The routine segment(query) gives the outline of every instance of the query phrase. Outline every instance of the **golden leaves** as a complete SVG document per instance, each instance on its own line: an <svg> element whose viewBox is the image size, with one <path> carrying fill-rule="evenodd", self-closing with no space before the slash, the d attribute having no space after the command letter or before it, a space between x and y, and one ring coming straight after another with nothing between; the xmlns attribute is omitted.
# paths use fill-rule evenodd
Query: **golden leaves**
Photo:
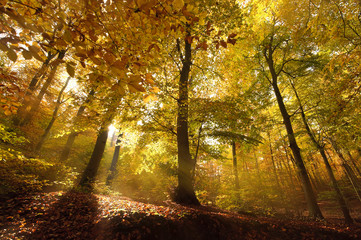
<svg viewBox="0 0 361 240"><path fill-rule="evenodd" d="M24 58L24 59L29 60L31 59L33 55L32 55L30 51L24 50L23 49L22 54Z"/></svg>
<svg viewBox="0 0 361 240"><path fill-rule="evenodd" d="M67 29L64 31L63 38L67 43L71 43L72 41L72 36L71 32Z"/></svg>
<svg viewBox="0 0 361 240"><path fill-rule="evenodd" d="M35 59L36 59L40 61L44 61L44 60L39 54L41 51L40 47L39 47L35 45L30 45L32 46L28 46L29 51Z"/></svg>
<svg viewBox="0 0 361 240"><path fill-rule="evenodd" d="M17 55L15 51L13 49L9 48L7 51L7 54L8 58L14 62L17 60Z"/></svg>
<svg viewBox="0 0 361 240"><path fill-rule="evenodd" d="M67 63L66 66L67 73L68 73L70 77L74 77L75 76L75 72L74 65L76 64L72 63Z"/></svg>
<svg viewBox="0 0 361 240"><path fill-rule="evenodd" d="M184 5L184 1L182 0L174 0L172 4L174 9L177 11L181 10L182 9Z"/></svg>
<svg viewBox="0 0 361 240"><path fill-rule="evenodd" d="M103 57L103 58L106 62L107 64L112 65L115 61L116 60L115 56L111 53L107 52Z"/></svg>
<svg viewBox="0 0 361 240"><path fill-rule="evenodd" d="M198 43L196 47L198 50L200 48L206 51L208 49L208 45L206 41L204 41L199 43Z"/></svg>
<svg viewBox="0 0 361 240"><path fill-rule="evenodd" d="M0 7L2 7L6 5L8 1L9 0L0 0Z"/></svg>
<svg viewBox="0 0 361 240"><path fill-rule="evenodd" d="M157 101L158 99L155 94L151 93L153 94L145 95L143 99L144 103L147 103L153 100L153 101Z"/></svg>

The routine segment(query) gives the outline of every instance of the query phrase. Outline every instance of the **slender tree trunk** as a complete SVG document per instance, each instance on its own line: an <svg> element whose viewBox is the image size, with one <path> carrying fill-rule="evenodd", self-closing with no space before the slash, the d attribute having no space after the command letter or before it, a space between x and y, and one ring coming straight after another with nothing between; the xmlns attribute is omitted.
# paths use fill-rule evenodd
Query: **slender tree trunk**
<svg viewBox="0 0 361 240"><path fill-rule="evenodd" d="M43 76L47 69L51 60L55 57L56 54L51 54L49 51L47 58L44 62L40 68L33 77L27 89L23 98L23 100L14 118L14 123L17 127L23 121L25 114L29 109L28 109L31 102L31 99L36 89L37 83L38 83L40 78Z"/></svg>
<svg viewBox="0 0 361 240"><path fill-rule="evenodd" d="M46 81L43 85L37 97L33 103L32 102L30 110L26 112L24 118L22 122L20 122L20 125L24 125L28 123L36 112L37 112L41 102L48 88L52 82L55 76L57 69L61 62L61 61L65 56L65 50L61 51L60 51L57 59Z"/></svg>
<svg viewBox="0 0 361 240"><path fill-rule="evenodd" d="M61 104L62 98L63 93L67 86L70 80L70 78L69 76L66 82L60 91L58 96L55 108L53 112L52 118L49 123L43 134L40 139L35 149L36 152L39 152L41 149L43 144L47 138L54 123L57 117L57 114Z"/></svg>
<svg viewBox="0 0 361 240"><path fill-rule="evenodd" d="M203 124L202 122L201 124L198 131L198 137L196 150L193 161L194 164L192 172L192 179L194 183L195 174L196 170L196 166L199 150L200 146L201 132L202 134Z"/></svg>
<svg viewBox="0 0 361 240"><path fill-rule="evenodd" d="M272 144L271 141L270 134L268 134L269 140L269 145L271 160L273 168L273 172L276 180L276 184L278 188L282 195L283 195L282 193L282 189L280 184L279 177L277 173L275 162L273 154Z"/></svg>
<svg viewBox="0 0 361 240"><path fill-rule="evenodd" d="M240 188L239 178L238 171L237 157L236 152L236 145L235 141L232 141L232 150L233 166L233 170L235 181L235 189L237 192ZM239 198L239 193L238 196Z"/></svg>
<svg viewBox="0 0 361 240"><path fill-rule="evenodd" d="M254 155L256 168L257 174L260 175L260 170L259 165L258 158L255 151L254 150Z"/></svg>
<svg viewBox="0 0 361 240"><path fill-rule="evenodd" d="M273 84L274 89L280 110L282 114L285 126L287 130L290 147L291 148L300 177L305 195L309 211L310 216L315 218L319 218L324 219L317 203L315 195L312 189L311 183L301 155L300 150L297 143L294 135L293 128L291 123L289 114L288 114L285 106L280 92L277 85Z"/></svg>
<svg viewBox="0 0 361 240"><path fill-rule="evenodd" d="M342 166L344 169L351 183L360 202L361 202L361 188L357 178L354 172L347 162L340 150L336 143L333 139L329 138L330 141L337 154L341 160L342 164Z"/></svg>
<svg viewBox="0 0 361 240"><path fill-rule="evenodd" d="M115 143L116 145L117 140L116 131L114 131L110 140L110 146L113 147L114 145Z"/></svg>
<svg viewBox="0 0 361 240"><path fill-rule="evenodd" d="M282 140L282 147L284 150L286 160L285 160L282 158L284 162L285 167L287 171L288 177L289 175L290 182L294 189L296 188L296 184L295 184L292 172L292 167L290 165L290 159L288 153L287 147L285 146L286 144L282 137L281 133L279 131L279 134Z"/></svg>
<svg viewBox="0 0 361 240"><path fill-rule="evenodd" d="M191 156L189 147L188 124L188 90L189 78L190 70L192 62L191 51L191 44L185 39L185 53L184 59L182 59L183 66L180 74L179 85L178 113L177 122L177 136L178 158L178 186L175 193L175 201L179 203L186 204L191 204L198 205L200 204L195 194L192 178L192 170L195 165ZM180 53L180 44L178 39L177 44Z"/></svg>
<svg viewBox="0 0 361 240"><path fill-rule="evenodd" d="M65 162L68 158L69 157L72 146L78 133L73 129L69 135L67 139L67 141L62 152L60 156L60 162ZM85 110L86 106L92 99L95 93L95 91L93 88L89 93L86 100L85 101L79 108L77 113L73 121L73 127L76 126L79 120L79 119Z"/></svg>
<svg viewBox="0 0 361 240"><path fill-rule="evenodd" d="M313 133L308 123L301 101L295 87L293 83L291 81L291 85L294 91L297 100L299 105L299 108L301 112L301 116L307 133L314 145L318 150L324 162L329 177L332 183L334 190L336 194L336 198L340 207L340 208L343 213L346 223L352 223L354 219L352 219L348 208L345 200L337 182L324 150L324 146L319 143Z"/></svg>
<svg viewBox="0 0 361 240"><path fill-rule="evenodd" d="M95 182L95 178L102 158L106 144L108 135L108 129L109 125L106 125L100 128L98 135L94 149L88 164L85 170L82 175L79 185L80 186L91 190L93 187L93 183Z"/></svg>
<svg viewBox="0 0 361 240"><path fill-rule="evenodd" d="M355 161L355 160L352 155L350 151L348 150L347 149L347 153L349 157L350 161L352 164L354 168L357 172L360 177L361 177L361 172Z"/></svg>
<svg viewBox="0 0 361 240"><path fill-rule="evenodd" d="M106 181L106 185L109 186L111 185L112 181L114 178L116 174L116 167L118 162L120 151L120 147L121 139L123 135L123 133L122 133L120 134L119 134L116 141L115 148L111 164L109 171L109 174Z"/></svg>
<svg viewBox="0 0 361 240"><path fill-rule="evenodd" d="M273 56L273 47L269 45L268 49L265 50L264 55L268 64L272 78L271 85L272 85L283 120L286 129L289 142L295 161L300 177L302 184L303 189L308 207L310 217L323 219L323 216L319 207L308 175L302 158L301 153L296 140L289 114L288 113L278 86L277 79L278 81L278 76L274 67ZM266 54L268 50L268 55Z"/></svg>

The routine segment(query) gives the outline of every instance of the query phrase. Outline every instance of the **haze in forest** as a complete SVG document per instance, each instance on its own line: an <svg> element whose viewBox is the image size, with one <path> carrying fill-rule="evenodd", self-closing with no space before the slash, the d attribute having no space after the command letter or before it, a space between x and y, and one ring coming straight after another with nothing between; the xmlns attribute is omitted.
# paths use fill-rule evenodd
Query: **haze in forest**
<svg viewBox="0 0 361 240"><path fill-rule="evenodd" d="M127 1L111 0L102 1L92 0L0 0L0 193L2 200L41 192L74 191L124 197L140 202L160 204L169 201L188 206L210 206L235 212L268 215L284 214L288 216L321 220L334 216L349 224L360 218L361 200L361 94L360 62L361 54L361 4L355 0L282 0L272 1L198 0L131 0Z"/></svg>

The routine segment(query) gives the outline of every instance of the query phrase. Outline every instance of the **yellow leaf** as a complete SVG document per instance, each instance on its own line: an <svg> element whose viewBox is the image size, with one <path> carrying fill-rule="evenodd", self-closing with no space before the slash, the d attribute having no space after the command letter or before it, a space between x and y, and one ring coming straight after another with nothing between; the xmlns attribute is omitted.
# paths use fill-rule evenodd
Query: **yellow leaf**
<svg viewBox="0 0 361 240"><path fill-rule="evenodd" d="M174 0L173 3L173 5L174 9L178 11L182 9L184 5L184 1L182 0Z"/></svg>
<svg viewBox="0 0 361 240"><path fill-rule="evenodd" d="M75 73L74 67L72 65L68 64L66 64L66 68L67 72L69 75L69 76L74 77Z"/></svg>
<svg viewBox="0 0 361 240"><path fill-rule="evenodd" d="M153 94L148 94L150 95L146 95L143 99L144 102L147 103L151 101L151 100L155 101L158 100L156 96Z"/></svg>
<svg viewBox="0 0 361 240"><path fill-rule="evenodd" d="M138 89L135 89L132 85L128 85L128 88L131 93L139 92L136 90Z"/></svg>
<svg viewBox="0 0 361 240"><path fill-rule="evenodd" d="M157 87L154 87L149 91L156 93L157 93L161 90Z"/></svg>
<svg viewBox="0 0 361 240"><path fill-rule="evenodd" d="M116 58L115 57L112 53L107 52L103 57L104 60L110 65L114 62Z"/></svg>
<svg viewBox="0 0 361 240"><path fill-rule="evenodd" d="M97 65L101 65L102 64L101 60L93 55L89 57L92 61L93 63Z"/></svg>
<svg viewBox="0 0 361 240"><path fill-rule="evenodd" d="M15 51L13 49L9 48L7 51L7 55L11 61L12 60L14 63L17 59L17 55Z"/></svg>
<svg viewBox="0 0 361 240"><path fill-rule="evenodd" d="M7 45L0 42L0 50L5 51L9 50L8 49Z"/></svg>
<svg viewBox="0 0 361 240"><path fill-rule="evenodd" d="M8 109L4 111L5 115L8 116L12 114L12 112Z"/></svg>
<svg viewBox="0 0 361 240"><path fill-rule="evenodd" d="M131 84L128 84L129 89L131 92L135 90L134 89L137 91L141 92L145 92L146 91L144 87L142 85L134 83L129 83Z"/></svg>
<svg viewBox="0 0 361 240"><path fill-rule="evenodd" d="M71 33L67 28L64 32L64 33L63 37L66 42L71 43L72 41L72 37Z"/></svg>
<svg viewBox="0 0 361 240"><path fill-rule="evenodd" d="M28 60L32 58L32 55L30 51L24 50L22 52L23 57Z"/></svg>
<svg viewBox="0 0 361 240"><path fill-rule="evenodd" d="M154 84L153 78L151 73L147 73L145 79L146 82L152 85L153 84Z"/></svg>
<svg viewBox="0 0 361 240"><path fill-rule="evenodd" d="M2 7L6 5L8 0L0 0L0 7Z"/></svg>

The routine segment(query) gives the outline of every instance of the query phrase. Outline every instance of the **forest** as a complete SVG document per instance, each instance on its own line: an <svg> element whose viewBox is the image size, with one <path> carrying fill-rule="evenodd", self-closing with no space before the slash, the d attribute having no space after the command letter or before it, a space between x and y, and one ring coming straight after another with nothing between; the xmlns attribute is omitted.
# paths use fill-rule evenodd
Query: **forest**
<svg viewBox="0 0 361 240"><path fill-rule="evenodd" d="M0 239L357 239L361 237L361 2L356 0L73 0L0 0Z"/></svg>

